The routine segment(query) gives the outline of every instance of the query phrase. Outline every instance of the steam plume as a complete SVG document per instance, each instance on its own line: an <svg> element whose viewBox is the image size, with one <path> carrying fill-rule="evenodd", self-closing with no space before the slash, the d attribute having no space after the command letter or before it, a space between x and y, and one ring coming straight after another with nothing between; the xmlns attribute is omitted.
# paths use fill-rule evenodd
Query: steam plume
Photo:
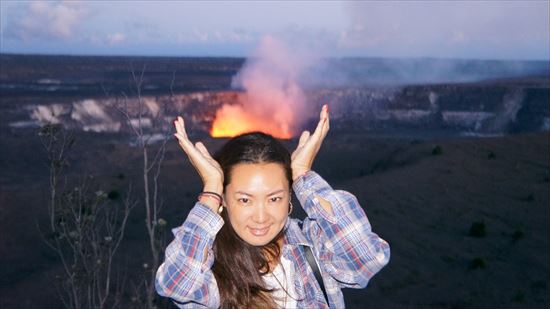
<svg viewBox="0 0 550 309"><path fill-rule="evenodd" d="M265 36L251 57L247 60L240 72L233 79L232 84L234 88L244 89L244 93L239 100L240 105L224 105L217 113L211 133L212 136L233 136L245 132L257 130L272 134L280 138L290 138L295 135L301 124L301 119L299 115L305 111L306 99L299 82L301 73L313 65L315 58L303 52L292 50L282 41L270 36Z"/></svg>

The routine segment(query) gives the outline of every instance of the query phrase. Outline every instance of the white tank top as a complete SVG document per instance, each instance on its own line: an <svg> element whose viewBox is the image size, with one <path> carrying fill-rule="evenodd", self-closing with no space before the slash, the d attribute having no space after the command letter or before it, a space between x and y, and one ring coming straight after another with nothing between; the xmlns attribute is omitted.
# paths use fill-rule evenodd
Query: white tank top
<svg viewBox="0 0 550 309"><path fill-rule="evenodd" d="M290 260L281 255L280 261L272 272L263 276L264 281L268 288L276 290L270 295L272 295L279 308L297 308L297 302L295 299L297 298L294 287L294 277L293 268ZM280 287L281 285L285 288L284 289Z"/></svg>

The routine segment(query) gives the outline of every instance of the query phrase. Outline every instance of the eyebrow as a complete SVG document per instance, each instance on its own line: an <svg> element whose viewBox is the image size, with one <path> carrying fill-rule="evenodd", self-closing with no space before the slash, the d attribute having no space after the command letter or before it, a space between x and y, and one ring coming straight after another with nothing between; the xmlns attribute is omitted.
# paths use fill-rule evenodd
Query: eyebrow
<svg viewBox="0 0 550 309"><path fill-rule="evenodd" d="M286 191L284 189L280 189L280 190L275 191L267 195L269 196L279 193ZM251 194L247 193L243 191L236 191L235 194L241 194L249 196L254 196Z"/></svg>

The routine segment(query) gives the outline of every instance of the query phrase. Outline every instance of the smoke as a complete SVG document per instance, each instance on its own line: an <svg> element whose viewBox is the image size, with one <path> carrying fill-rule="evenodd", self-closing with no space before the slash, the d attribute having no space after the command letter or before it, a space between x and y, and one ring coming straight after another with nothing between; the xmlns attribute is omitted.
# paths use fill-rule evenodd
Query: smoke
<svg viewBox="0 0 550 309"><path fill-rule="evenodd" d="M316 108L323 99L328 97L326 93L316 98L309 96L311 102L307 102L306 94L321 93L317 90L335 88L388 87L397 89L402 86L409 85L466 82L475 82L490 79L545 74L550 73L550 61L520 61L431 58L327 58L337 46L331 46L320 36L300 39L300 33L290 32L276 37L267 35L261 39L258 46L232 81L232 88L244 91L236 104L225 104L217 112L210 134L214 137L230 137L250 131L262 131L280 138L290 138L296 135L315 114ZM338 112L345 103L340 95L332 95L329 103ZM516 111L511 107L505 118L513 117ZM365 36L366 41L373 39ZM371 105L367 108L377 108Z"/></svg>
<svg viewBox="0 0 550 309"><path fill-rule="evenodd" d="M302 84L306 87L346 87L369 86L396 86L416 84L428 84L474 82L498 78L507 78L534 75L548 75L550 71L550 61L506 61L421 58L415 59L393 58L345 58L341 59L331 58L320 61L316 67L307 72L309 78Z"/></svg>
<svg viewBox="0 0 550 309"><path fill-rule="evenodd" d="M495 118L489 125L489 130L493 132L501 132L505 131L510 124L516 121L516 117L519 110L523 107L525 96L525 92L521 89L516 89L506 94L503 98L502 106L500 107L500 111L497 113Z"/></svg>
<svg viewBox="0 0 550 309"><path fill-rule="evenodd" d="M282 40L271 36L265 36L261 40L259 45L232 81L232 88L244 90L244 94L239 98L239 105L224 105L217 113L213 128L213 136L233 136L248 131L257 130L272 134L280 138L289 138L295 135L303 123L304 117L298 117L306 111L306 98L300 81L303 77L303 74L316 64L318 58L304 49L292 48Z"/></svg>

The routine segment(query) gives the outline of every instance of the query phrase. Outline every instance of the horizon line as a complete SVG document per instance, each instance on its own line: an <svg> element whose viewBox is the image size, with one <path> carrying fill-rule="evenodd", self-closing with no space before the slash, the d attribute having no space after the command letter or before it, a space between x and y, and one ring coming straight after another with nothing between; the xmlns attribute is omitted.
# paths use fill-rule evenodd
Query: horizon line
<svg viewBox="0 0 550 309"><path fill-rule="evenodd" d="M155 55L122 54L82 54L60 53L36 53L14 52L4 52L0 51L0 56L18 56L61 57L103 57L138 58L197 58L228 59L243 59L245 60L252 57L243 56L225 55ZM323 59L383 59L406 60L438 60L461 61L484 61L507 62L550 62L550 59L518 59L482 58L441 57L429 56L399 57L367 56L330 56Z"/></svg>

